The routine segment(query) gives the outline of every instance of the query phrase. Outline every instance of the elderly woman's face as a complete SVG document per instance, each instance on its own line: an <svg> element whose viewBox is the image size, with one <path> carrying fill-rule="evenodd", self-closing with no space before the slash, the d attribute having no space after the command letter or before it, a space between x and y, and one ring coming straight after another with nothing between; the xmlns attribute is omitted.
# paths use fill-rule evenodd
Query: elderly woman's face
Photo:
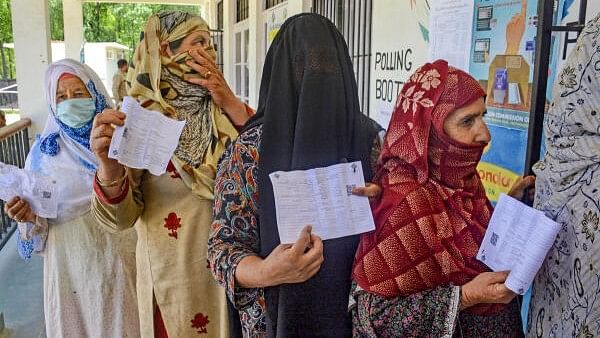
<svg viewBox="0 0 600 338"><path fill-rule="evenodd" d="M484 121L483 117L486 111L486 106L483 98L479 98L479 99L468 105L458 109L451 113L444 122L444 132L453 140L466 144L479 144L484 145L490 142L491 137L488 128Z"/></svg>
<svg viewBox="0 0 600 338"><path fill-rule="evenodd" d="M57 85L56 100L57 104L70 99L81 98L91 98L90 94L83 82L77 77L71 76L72 77L63 78L59 80Z"/></svg>
<svg viewBox="0 0 600 338"><path fill-rule="evenodd" d="M193 49L204 49L211 46L211 41L209 33L205 31L197 31L191 33L184 38L183 39L180 46L175 50L171 50L170 46L167 49L167 53L171 56L180 53L187 52Z"/></svg>

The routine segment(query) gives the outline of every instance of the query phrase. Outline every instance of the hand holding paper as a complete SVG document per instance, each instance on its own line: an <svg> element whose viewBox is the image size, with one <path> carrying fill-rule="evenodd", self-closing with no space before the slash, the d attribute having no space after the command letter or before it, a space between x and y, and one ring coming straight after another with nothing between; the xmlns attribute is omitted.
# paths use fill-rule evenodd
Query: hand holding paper
<svg viewBox="0 0 600 338"><path fill-rule="evenodd" d="M353 195L354 188L365 186L361 162L339 164L323 168L312 169L304 171L274 172L269 175L272 183L276 206L277 222L281 243L291 243L295 242L303 226L310 223L313 227L313 232L324 240L354 235L374 230L375 226L367 197Z"/></svg>
<svg viewBox="0 0 600 338"><path fill-rule="evenodd" d="M56 195L56 186L57 182L54 179L10 165L0 163L0 200L8 201L17 196L21 197L29 204L35 214L41 217L48 218L57 218L58 198Z"/></svg>
<svg viewBox="0 0 600 338"><path fill-rule="evenodd" d="M529 207L515 199L503 194L500 198L492 216L478 254L476 258L495 271L511 271L505 283L506 287L518 294L522 294L528 289L540 268L560 229L558 224L545 216L542 212Z"/></svg>
<svg viewBox="0 0 600 338"><path fill-rule="evenodd" d="M125 97L122 106L122 111L126 114L125 125L116 127L109 149L108 157L118 160L122 164L130 168L145 169L157 176L165 173L167 165L175 150L186 121L179 121L171 119L158 112L145 109L134 99L130 97Z"/></svg>

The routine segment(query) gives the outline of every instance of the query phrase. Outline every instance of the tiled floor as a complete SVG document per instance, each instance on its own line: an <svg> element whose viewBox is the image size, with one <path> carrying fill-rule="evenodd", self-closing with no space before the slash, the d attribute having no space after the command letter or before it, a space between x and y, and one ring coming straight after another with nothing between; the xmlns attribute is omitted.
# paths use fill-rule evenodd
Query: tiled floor
<svg viewBox="0 0 600 338"><path fill-rule="evenodd" d="M43 259L38 256L33 257L30 261L26 262L19 257L16 248L16 243L14 235L0 252L0 310L4 315L5 323L11 338L45 338L44 327L43 304ZM1 332L0 337L4 338Z"/></svg>

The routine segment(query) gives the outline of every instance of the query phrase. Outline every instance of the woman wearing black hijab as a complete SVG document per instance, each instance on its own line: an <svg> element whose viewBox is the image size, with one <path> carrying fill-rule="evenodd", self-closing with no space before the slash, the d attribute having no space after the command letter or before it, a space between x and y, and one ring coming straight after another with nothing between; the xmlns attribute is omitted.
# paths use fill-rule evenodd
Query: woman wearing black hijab
<svg viewBox="0 0 600 338"><path fill-rule="evenodd" d="M219 167L215 189L215 217L209 241L209 256L210 266L216 278L227 290L228 297L239 312L244 337L343 337L351 335L351 321L347 311L349 295L351 269L359 236L350 236L322 242L307 225L294 245L281 245L277 228L273 190L267 174L277 171L303 170L331 165L343 162L362 161L366 183L372 178L371 158L378 155L380 127L360 113L356 84L350 58L343 37L330 21L316 14L301 14L290 18L283 24L267 55L263 72L258 109L255 117L250 120L239 137L224 154Z"/></svg>

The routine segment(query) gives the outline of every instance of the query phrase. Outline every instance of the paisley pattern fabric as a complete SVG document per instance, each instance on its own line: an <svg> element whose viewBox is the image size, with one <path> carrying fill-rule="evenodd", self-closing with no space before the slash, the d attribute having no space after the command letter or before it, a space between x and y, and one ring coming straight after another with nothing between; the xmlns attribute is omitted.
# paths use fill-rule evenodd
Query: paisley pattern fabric
<svg viewBox="0 0 600 338"><path fill-rule="evenodd" d="M534 283L528 321L528 337L583 337L588 338L600 336L600 248L599 244L600 182L597 176L600 172L600 77L600 14L587 24L553 87L554 102L548 112L545 127L546 152L543 160L534 165L534 171L537 176L535 206L563 226Z"/></svg>

